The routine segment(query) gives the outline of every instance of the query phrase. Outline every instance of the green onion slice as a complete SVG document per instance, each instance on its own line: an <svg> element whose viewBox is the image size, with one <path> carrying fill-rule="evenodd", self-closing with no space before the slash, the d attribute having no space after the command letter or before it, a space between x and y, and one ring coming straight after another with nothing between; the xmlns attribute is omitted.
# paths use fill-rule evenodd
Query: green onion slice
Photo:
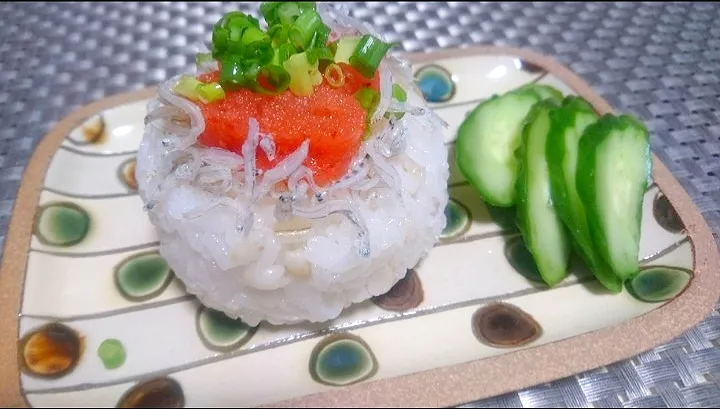
<svg viewBox="0 0 720 409"><path fill-rule="evenodd" d="M330 86L337 88L341 87L345 85L345 77L341 67L335 63L328 65L324 72L324 76Z"/></svg>
<svg viewBox="0 0 720 409"><path fill-rule="evenodd" d="M350 65L367 78L373 78L376 71L380 63L392 45L385 43L371 35L364 35L360 40L353 54L349 59Z"/></svg>
<svg viewBox="0 0 720 409"><path fill-rule="evenodd" d="M197 93L200 100L204 103L211 103L224 98L225 94L223 89L219 83L209 83L207 84L202 84L197 87Z"/></svg>

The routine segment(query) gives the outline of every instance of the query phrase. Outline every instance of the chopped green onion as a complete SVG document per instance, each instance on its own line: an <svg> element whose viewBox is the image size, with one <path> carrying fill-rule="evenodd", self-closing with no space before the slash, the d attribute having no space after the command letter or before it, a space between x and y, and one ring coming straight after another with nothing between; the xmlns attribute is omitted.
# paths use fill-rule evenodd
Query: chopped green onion
<svg viewBox="0 0 720 409"><path fill-rule="evenodd" d="M337 49L339 40L337 40L328 44L328 47L334 55L337 53Z"/></svg>
<svg viewBox="0 0 720 409"><path fill-rule="evenodd" d="M277 18L281 24L289 24L293 23L296 18L300 15L301 11L297 4L293 2L286 3L282 3L277 9Z"/></svg>
<svg viewBox="0 0 720 409"><path fill-rule="evenodd" d="M349 61L351 66L359 71L364 76L367 78L373 78L376 70L387 52L390 49L391 45L383 42L372 35L364 35L361 39Z"/></svg>
<svg viewBox="0 0 720 409"><path fill-rule="evenodd" d="M399 102L406 102L407 100L407 94L403 88L398 84L394 83L392 87L392 97L398 101Z"/></svg>
<svg viewBox="0 0 720 409"><path fill-rule="evenodd" d="M292 93L298 96L308 96L312 94L314 79L314 72L318 72L317 68L317 64L310 64L304 52L290 56L283 66L290 75L291 79L289 86Z"/></svg>
<svg viewBox="0 0 720 409"><path fill-rule="evenodd" d="M274 46L276 47L287 43L288 40L289 26L281 25L276 25L269 28L268 34L271 39Z"/></svg>
<svg viewBox="0 0 720 409"><path fill-rule="evenodd" d="M298 2L296 3L301 10L301 14L307 11L316 11L316 3L314 2Z"/></svg>
<svg viewBox="0 0 720 409"><path fill-rule="evenodd" d="M313 86L321 85L323 77L321 73L318 69L314 69L310 74L311 82Z"/></svg>
<svg viewBox="0 0 720 409"><path fill-rule="evenodd" d="M290 75L282 66L276 65L269 65L261 69L260 77L265 80L264 82L268 84L270 88L267 87L259 81L255 89L257 92L268 95L276 95L282 93L289 87L291 79Z"/></svg>
<svg viewBox="0 0 720 409"><path fill-rule="evenodd" d="M373 111L379 102L380 98L378 93L372 89L367 87L363 87L355 93L355 97L363 108L365 110L369 113Z"/></svg>
<svg viewBox="0 0 720 409"><path fill-rule="evenodd" d="M246 15L248 20L254 27L259 28L260 28L260 24L258 19L250 15Z"/></svg>
<svg viewBox="0 0 720 409"><path fill-rule="evenodd" d="M316 36L313 38L313 42L312 46L313 48L318 47L327 47L327 42L331 31L329 27L323 24L318 29L316 32Z"/></svg>
<svg viewBox="0 0 720 409"><path fill-rule="evenodd" d="M248 27L243 34L242 41L244 45L248 45L254 42L261 41L267 38L269 36L258 28L252 27Z"/></svg>
<svg viewBox="0 0 720 409"><path fill-rule="evenodd" d="M243 27L236 25L228 27L229 34L228 39L227 52L235 54L237 53L241 53L243 49L242 38L244 32L246 27Z"/></svg>
<svg viewBox="0 0 720 409"><path fill-rule="evenodd" d="M392 98L402 103L407 101L407 94L403 88L398 84L394 82L392 89ZM398 119L404 118L405 112L397 112L393 113L385 112L385 118L390 118L393 116Z"/></svg>
<svg viewBox="0 0 720 409"><path fill-rule="evenodd" d="M270 1L268 2L264 2L260 5L259 10L268 25L269 26L273 24L277 18L277 13L278 9L284 2Z"/></svg>
<svg viewBox="0 0 720 409"><path fill-rule="evenodd" d="M253 63L243 71L243 85L247 86L251 86L257 83L257 78L260 73L262 67L258 63Z"/></svg>
<svg viewBox="0 0 720 409"><path fill-rule="evenodd" d="M304 50L308 48L317 32L323 25L322 20L317 12L313 10L309 10L299 16L295 22L293 27L290 31L289 36L290 40L298 47Z"/></svg>
<svg viewBox="0 0 720 409"><path fill-rule="evenodd" d="M202 84L197 87L197 93L200 100L204 103L210 103L224 98L225 94L223 89L219 83L209 83L207 84Z"/></svg>
<svg viewBox="0 0 720 409"><path fill-rule="evenodd" d="M332 53L329 48L325 47L321 47L319 48L315 48L309 49L306 53L308 60L309 64L314 64L320 60L333 61L333 57Z"/></svg>
<svg viewBox="0 0 720 409"><path fill-rule="evenodd" d="M222 27L216 26L213 31L212 38L213 51L220 53L224 52L227 46L229 39L229 34L228 30Z"/></svg>
<svg viewBox="0 0 720 409"><path fill-rule="evenodd" d="M273 59L275 52L270 42L268 41L262 41L260 42L255 42L245 50L243 57L250 61L255 61L261 65L265 65L271 63Z"/></svg>
<svg viewBox="0 0 720 409"><path fill-rule="evenodd" d="M339 39L336 43L336 50L334 54L334 61L337 63L349 63L352 56L358 46L360 42L360 37L346 37Z"/></svg>
<svg viewBox="0 0 720 409"><path fill-rule="evenodd" d="M281 66L288 58L296 52L295 46L286 43L281 45L275 49L272 64Z"/></svg>
<svg viewBox="0 0 720 409"><path fill-rule="evenodd" d="M213 26L213 41L210 56L198 57L197 62L212 62L210 57L220 65L219 87L223 88L223 92L234 87L245 87L264 94L277 94L288 88L297 96L306 96L312 94L313 86L321 84L324 77L320 70L333 63L335 49L327 44L331 29L323 23L314 2L263 2L260 6L260 13L267 23L268 30L261 29L259 22L256 18L239 11L227 13ZM211 92L216 88L205 87L205 92L209 92L210 98L219 98ZM335 76L336 82L345 78Z"/></svg>
<svg viewBox="0 0 720 409"><path fill-rule="evenodd" d="M244 25L247 23L252 23L253 18L245 13L238 11L234 11L228 13L224 15L218 23L219 26L226 27L230 26L232 24L236 24L240 23Z"/></svg>
<svg viewBox="0 0 720 409"><path fill-rule="evenodd" d="M333 87L338 88L344 86L345 82L345 77L341 67L335 63L328 65L325 71L324 75L329 85Z"/></svg>
<svg viewBox="0 0 720 409"><path fill-rule="evenodd" d="M222 86L243 86L243 72L242 59L238 56L232 55L228 55L223 57L220 62L221 69L220 70L220 76L219 80Z"/></svg>
<svg viewBox="0 0 720 409"><path fill-rule="evenodd" d="M195 101L199 99L198 92L198 87L204 84L192 76L188 75L184 75L180 77L178 82L173 89L174 92L179 95L187 98L191 100Z"/></svg>

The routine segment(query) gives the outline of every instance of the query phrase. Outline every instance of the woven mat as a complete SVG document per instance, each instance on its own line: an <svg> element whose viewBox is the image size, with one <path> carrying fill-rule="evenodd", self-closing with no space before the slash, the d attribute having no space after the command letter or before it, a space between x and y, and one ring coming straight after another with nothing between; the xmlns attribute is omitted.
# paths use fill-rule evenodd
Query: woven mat
<svg viewBox="0 0 720 409"><path fill-rule="evenodd" d="M649 124L653 149L689 193L717 236L720 231L720 112L720 25L720 3L399 3L349 3L353 15L372 24L407 51L431 51L439 48L482 44L505 45L528 48L554 57L584 78L617 109L637 115ZM19 183L30 155L41 137L59 120L81 105L118 93L149 86L192 67L195 44L205 40L210 26L225 12L232 9L255 10L255 3L90 3L0 3L0 124L0 247L4 244L6 229ZM469 407L715 407L720 404L720 314L716 311L695 329L663 346L632 359L548 384L465 405Z"/></svg>

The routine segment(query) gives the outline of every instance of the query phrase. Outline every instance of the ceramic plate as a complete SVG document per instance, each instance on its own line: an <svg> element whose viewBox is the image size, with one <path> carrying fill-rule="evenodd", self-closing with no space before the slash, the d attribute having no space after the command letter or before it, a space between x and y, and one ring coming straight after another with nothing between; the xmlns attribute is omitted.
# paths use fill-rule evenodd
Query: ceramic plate
<svg viewBox="0 0 720 409"><path fill-rule="evenodd" d="M608 295L581 264L574 262L570 276L553 290L541 284L532 261L512 223L512 213L486 206L453 164L455 131L467 112L488 96L528 83L550 84L567 94L580 94L602 114L612 109L578 77L551 60L521 49L473 48L410 56L420 89L449 127L444 136L452 157L447 226L434 250L387 294L348 309L338 319L322 325L251 327L204 308L187 293L157 252L157 238L143 210L134 179L134 153L141 138L146 104L153 89L113 97L85 107L61 122L40 144L26 171L10 225L0 279L1 403L8 406L274 406L339 405L451 406L537 384L624 359L681 334L706 316L720 293L717 248L708 227L682 188L656 158L652 182L645 196L640 253L642 271L620 295Z"/></svg>

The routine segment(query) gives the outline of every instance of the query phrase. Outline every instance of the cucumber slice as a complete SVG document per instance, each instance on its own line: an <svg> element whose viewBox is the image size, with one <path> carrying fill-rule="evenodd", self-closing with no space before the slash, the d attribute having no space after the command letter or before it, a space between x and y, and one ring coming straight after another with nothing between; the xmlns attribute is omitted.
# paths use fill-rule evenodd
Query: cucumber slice
<svg viewBox="0 0 720 409"><path fill-rule="evenodd" d="M622 289L622 281L603 260L594 248L589 229L585 209L576 188L577 160L579 143L585 129L597 121L598 116L590 105L582 98L575 96L567 96L563 102L563 106L550 112L551 130L547 141L546 152L551 184L551 194L557 213L568 229L573 239L573 248L585 262L591 271L602 285L613 293L619 293Z"/></svg>
<svg viewBox="0 0 720 409"><path fill-rule="evenodd" d="M522 131L522 141L517 152L519 165L517 183L517 223L528 249L533 256L541 276L548 286L553 287L567 276L571 251L571 238L565 226L556 211L551 197L550 176L546 154L547 141L551 127L550 112L557 108L557 104L547 100L536 104L529 113L527 121Z"/></svg>
<svg viewBox="0 0 720 409"><path fill-rule="evenodd" d="M563 95L560 91L553 87L548 85L542 84L530 83L532 84L527 84L520 87L515 90L517 92L530 91L535 93L542 99L549 99L558 104L561 104L563 101Z"/></svg>
<svg viewBox="0 0 720 409"><path fill-rule="evenodd" d="M460 172L478 191L485 202L498 207L512 207L515 203L515 184L517 176L517 161L515 153L520 141L520 132L526 116L534 104L541 100L535 92L510 92L499 96L495 95L477 106L461 124L458 130L456 144L456 163Z"/></svg>
<svg viewBox="0 0 720 409"><path fill-rule="evenodd" d="M616 116L608 114L603 116L595 123L587 127L580 140L576 181L578 192L587 212L587 218L592 239L596 249L613 270L623 281L637 273L639 266L639 247L641 232L642 204L652 167L648 132L644 125L629 115Z"/></svg>

